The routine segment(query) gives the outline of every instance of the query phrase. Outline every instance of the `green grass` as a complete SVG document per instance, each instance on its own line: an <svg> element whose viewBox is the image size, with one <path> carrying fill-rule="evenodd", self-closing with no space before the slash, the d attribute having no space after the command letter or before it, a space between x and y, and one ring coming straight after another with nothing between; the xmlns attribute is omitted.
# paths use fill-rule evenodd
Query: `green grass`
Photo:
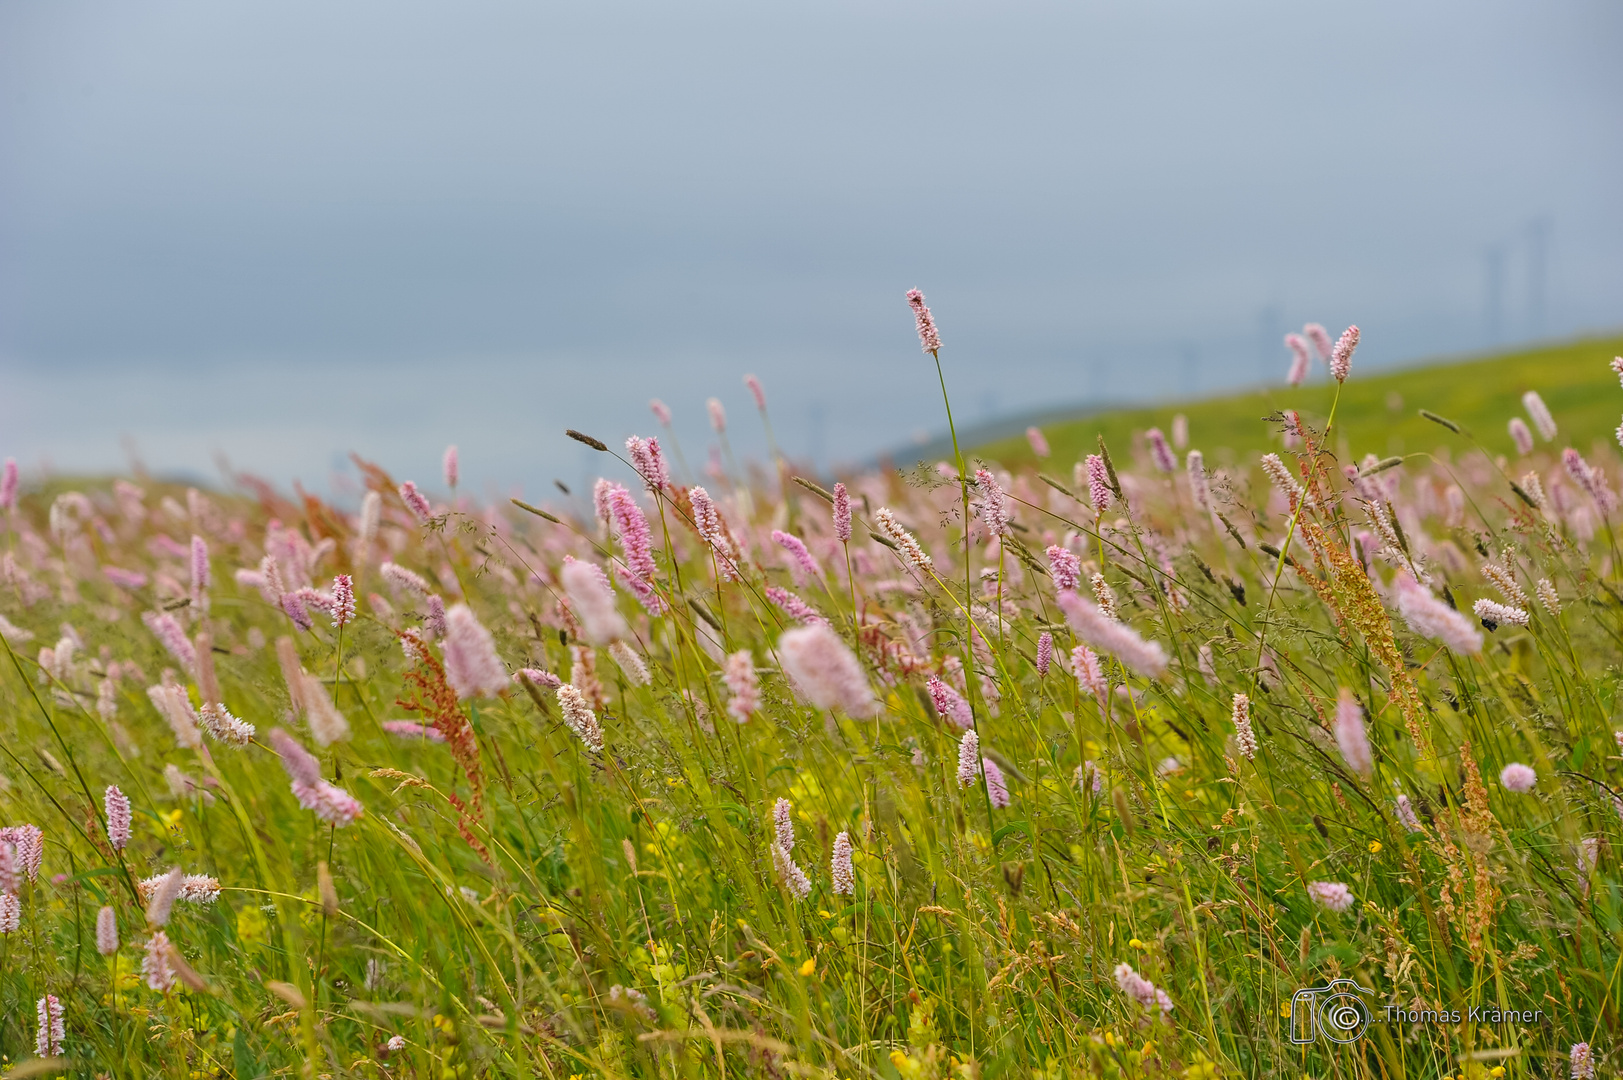
<svg viewBox="0 0 1623 1080"><path fill-rule="evenodd" d="M1508 354L1365 375L1354 364L1353 375L1343 387L1337 414L1334 452L1382 457L1432 449L1445 440L1441 429L1417 413L1423 407L1463 425L1490 453L1515 455L1506 427L1511 417L1523 415L1519 398L1526 390L1538 390L1557 420L1563 441L1587 453L1595 440L1609 442L1623 415L1617 380L1606 367L1612 358L1623 353L1623 337L1605 337ZM1202 449L1210 466L1253 460L1257 453L1279 448L1277 428L1259 422L1261 417L1294 408L1309 422L1322 427L1336 388L1318 364L1312 380L1300 389L1282 385L1235 395L1099 413L1044 426L1054 462L1068 465L1061 479L1070 482L1068 464L1095 450L1099 434L1120 454L1152 426L1170 434L1172 417L1181 412L1189 419L1190 446ZM1024 437L1015 437L980 446L975 454L1017 469L1037 463Z"/></svg>

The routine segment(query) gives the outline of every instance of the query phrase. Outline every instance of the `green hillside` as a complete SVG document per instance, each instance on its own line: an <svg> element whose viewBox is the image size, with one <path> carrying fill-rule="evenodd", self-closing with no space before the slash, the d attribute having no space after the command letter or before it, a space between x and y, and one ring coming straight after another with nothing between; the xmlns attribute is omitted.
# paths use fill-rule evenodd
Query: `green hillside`
<svg viewBox="0 0 1623 1080"><path fill-rule="evenodd" d="M1515 353L1366 375L1359 372L1355 356L1353 372L1343 389L1336 419L1338 453L1390 455L1432 448L1458 440L1417 413L1422 407L1461 423L1491 452L1514 455L1506 427L1509 418L1522 414L1520 397L1529 388L1540 392L1561 428L1558 445L1573 445L1587 453L1596 440L1610 442L1623 414L1623 391L1608 365L1614 356L1623 355L1623 336L1584 340ZM1042 426L1053 452L1047 468L1069 475L1069 465L1094 447L1100 433L1120 455L1147 429L1158 426L1170 434L1173 416L1182 412L1189 420L1190 446L1203 450L1210 466L1247 459L1279 444L1275 426L1260 422L1263 416L1285 409L1297 409L1308 422L1322 427L1336 389L1320 365L1308 385L1296 388L1283 385L1231 396L1098 413ZM1024 437L1013 437L975 447L973 455L1013 466L1033 464L1034 457Z"/></svg>

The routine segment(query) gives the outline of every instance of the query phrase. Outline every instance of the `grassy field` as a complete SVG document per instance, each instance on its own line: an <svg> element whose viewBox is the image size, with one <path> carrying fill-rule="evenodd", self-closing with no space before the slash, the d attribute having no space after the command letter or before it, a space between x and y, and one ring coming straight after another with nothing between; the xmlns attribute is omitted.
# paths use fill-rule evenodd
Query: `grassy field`
<svg viewBox="0 0 1623 1080"><path fill-rule="evenodd" d="M828 492L770 470L673 486L652 440L601 451L593 517L520 504L480 505L457 493L454 451L442 480L419 487L371 464L359 509L241 477L232 491L0 475L0 1063L6 1077L601 1078L1204 1080L1233 1077L1441 1080L1617 1076L1623 1015L1623 738L1617 729L1623 587L1613 534L1619 459L1601 440L1623 407L1607 344L1362 381L1355 357L1341 412L1356 451L1411 453L1404 464L1348 480L1309 412L1303 443L1271 460L1267 410L1328 401L1328 389L1187 406L1193 444L1220 470L1128 452L1132 431L1173 411L1105 418L1116 461L1087 461L1082 491L1062 494L1007 448L1008 474L862 474ZM1500 435L1525 386L1545 393L1565 434L1520 458ZM1412 412L1421 405L1452 414L1510 457L1503 472ZM1100 426L1091 421L1050 432L1063 476ZM1421 452L1452 442L1449 467Z"/></svg>
<svg viewBox="0 0 1623 1080"><path fill-rule="evenodd" d="M1368 376L1346 383L1337 409L1335 451L1384 456L1434 449L1440 442L1437 427L1417 414L1424 407L1464 425L1491 454L1513 454L1506 426L1510 417L1521 414L1519 399L1524 390L1537 389L1561 424L1564 440L1587 451L1595 441L1609 442L1623 415L1613 390L1616 382L1605 365L1623 351L1623 337L1607 337L1478 359L1449 362ZM1277 430L1259 422L1260 418L1287 409L1297 409L1306 420L1323 427L1337 385L1316 365L1314 378L1298 389L1284 385L1285 354L1282 349L1280 385L1244 394L1101 413L1043 427L1055 460L1065 467L1095 449L1096 436L1102 434L1113 447L1128 447L1150 427L1170 433L1173 415L1187 415L1193 443L1206 447L1207 461L1223 466L1278 447ZM976 448L975 454L1014 467L1027 467L1036 461L1024 438L1011 438Z"/></svg>

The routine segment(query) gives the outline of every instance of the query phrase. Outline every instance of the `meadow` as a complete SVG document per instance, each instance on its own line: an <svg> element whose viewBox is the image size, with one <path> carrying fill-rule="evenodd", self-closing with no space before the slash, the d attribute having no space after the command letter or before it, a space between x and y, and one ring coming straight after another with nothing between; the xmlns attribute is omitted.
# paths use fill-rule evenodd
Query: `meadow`
<svg viewBox="0 0 1623 1080"><path fill-rule="evenodd" d="M1477 1078L1615 1076L1623 992L1623 723L1615 718L1623 603L1616 544L1618 453L1593 416L1623 417L1618 371L1593 343L1565 369L1528 362L1514 379L1409 378L1398 425L1366 422L1395 390L1361 384L1354 332L1303 344L1306 385L1164 417L1113 417L902 469L818 480L783 458L739 468L728 450L687 476L658 401L646 436L613 446L576 431L602 463L589 517L540 501L483 505L461 492L455 447L432 484L365 461L366 497L348 507L251 477L209 492L136 477L95 483L1 474L0 679L0 1044L6 1076L476 1078L756 1077ZM952 359L921 296L909 294L923 352L899 358L948 406ZM710 405L719 447L731 420Z"/></svg>

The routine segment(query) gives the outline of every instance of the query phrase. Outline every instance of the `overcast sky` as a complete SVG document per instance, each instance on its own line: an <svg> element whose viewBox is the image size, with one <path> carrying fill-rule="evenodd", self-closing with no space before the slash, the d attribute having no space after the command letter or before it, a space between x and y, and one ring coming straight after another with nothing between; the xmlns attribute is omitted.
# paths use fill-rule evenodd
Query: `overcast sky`
<svg viewBox="0 0 1623 1080"><path fill-rule="evenodd" d="M727 402L741 451L762 446L741 375L760 374L785 448L824 461L858 458L942 427L936 376L918 350L902 293L922 287L940 320L956 413L966 422L1074 401L1153 398L1281 377L1288 360L1278 336L1308 320L1363 327L1362 364L1387 365L1502 343L1623 326L1623 8L1608 2L957 4L595 3L95 3L13 0L0 6L0 454L65 470L119 467L130 444L152 468L210 475L216 452L276 480L322 486L350 448L428 480L447 441L460 443L469 479L493 491L578 480L585 465L565 425L616 438L656 430L646 400L669 401L690 460L705 456L704 399Z"/></svg>

